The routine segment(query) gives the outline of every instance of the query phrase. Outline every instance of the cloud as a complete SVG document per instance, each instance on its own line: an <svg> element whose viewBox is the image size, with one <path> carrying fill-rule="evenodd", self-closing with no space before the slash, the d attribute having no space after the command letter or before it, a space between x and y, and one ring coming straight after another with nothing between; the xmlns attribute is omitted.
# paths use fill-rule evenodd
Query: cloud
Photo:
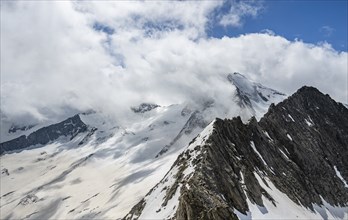
<svg viewBox="0 0 348 220"><path fill-rule="evenodd" d="M269 29L264 29L260 31L260 33L264 33L272 36L276 35L274 31Z"/></svg>
<svg viewBox="0 0 348 220"><path fill-rule="evenodd" d="M229 12L221 17L220 22L219 20L220 25L224 26L241 27L243 24L243 19L246 17L251 17L255 18L260 12L263 8L261 2L262 1L233 1L230 8Z"/></svg>
<svg viewBox="0 0 348 220"><path fill-rule="evenodd" d="M130 106L146 101L164 105L192 101L200 103L210 98L216 100L221 109L228 110L231 105L231 95L234 90L225 79L227 74L236 71L243 73L253 80L290 94L303 85L312 85L329 94L339 101L347 102L347 53L335 51L329 44L307 44L300 41L290 41L280 36L267 33L254 33L234 37L212 38L206 35L206 30L210 27L215 11L222 7L223 3L214 1L194 2L144 2L110 1L98 3L92 1L18 2L1 4L1 111L12 119L22 119L24 114L39 120L53 119L66 116L75 111L84 111L90 109L100 110L121 120L127 120Z"/></svg>
<svg viewBox="0 0 348 220"><path fill-rule="evenodd" d="M320 32L324 34L325 37L329 37L332 36L332 35L335 31L335 29L327 25L322 26L319 30Z"/></svg>

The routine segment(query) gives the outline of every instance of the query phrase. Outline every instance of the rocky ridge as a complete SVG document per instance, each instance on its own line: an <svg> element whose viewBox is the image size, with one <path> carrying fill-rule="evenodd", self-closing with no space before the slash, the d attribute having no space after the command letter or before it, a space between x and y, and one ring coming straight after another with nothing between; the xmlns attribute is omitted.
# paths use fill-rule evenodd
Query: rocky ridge
<svg viewBox="0 0 348 220"><path fill-rule="evenodd" d="M0 143L0 155L4 153L9 151L20 150L24 149L30 146L43 145L55 140L62 136L70 136L70 139L72 139L78 134L87 131L87 125L82 122L79 115L76 115L63 121L59 123L50 125L46 127L41 128L35 131L27 136L23 135L19 137L12 140Z"/></svg>
<svg viewBox="0 0 348 220"><path fill-rule="evenodd" d="M331 216L342 219L348 216L348 160L348 109L312 87L305 86L290 97L277 105L271 105L268 111L258 123L254 117L247 124L243 123L240 117L225 120L217 119L208 126L188 147L177 159L168 173L130 212L124 219L162 218L167 219L236 219L246 217L250 219L258 213L264 218L280 211L286 200L287 217L300 218L321 218L326 219Z"/></svg>

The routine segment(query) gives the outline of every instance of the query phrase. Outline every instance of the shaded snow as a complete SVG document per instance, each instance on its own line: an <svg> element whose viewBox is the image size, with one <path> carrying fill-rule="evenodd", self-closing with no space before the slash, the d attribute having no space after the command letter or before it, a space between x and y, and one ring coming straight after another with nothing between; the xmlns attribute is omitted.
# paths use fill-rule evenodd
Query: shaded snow
<svg viewBox="0 0 348 220"><path fill-rule="evenodd" d="M295 121L291 115L289 113L288 116L294 123Z"/></svg>
<svg viewBox="0 0 348 220"><path fill-rule="evenodd" d="M264 133L270 141L274 141L273 140L269 135L267 131L264 131Z"/></svg>
<svg viewBox="0 0 348 220"><path fill-rule="evenodd" d="M267 163L265 162L262 156L258 151L255 146L254 142L252 141L251 140L250 145L254 151L259 157L263 162L266 167L268 167Z"/></svg>
<svg viewBox="0 0 348 220"><path fill-rule="evenodd" d="M308 120L306 119L305 118L305 123L309 126L313 126L314 123L313 122L311 118L310 117L309 115L308 118L309 116Z"/></svg>
<svg viewBox="0 0 348 220"><path fill-rule="evenodd" d="M336 166L334 166L334 170L335 170L337 176L341 179L344 184L346 188L348 188L348 184L347 183L344 179L341 174L338 170Z"/></svg>
<svg viewBox="0 0 348 220"><path fill-rule="evenodd" d="M279 150L286 159L289 160L288 156L280 149Z"/></svg>
<svg viewBox="0 0 348 220"><path fill-rule="evenodd" d="M292 141L293 141L292 136L291 138L290 134L287 134L288 139Z"/></svg>

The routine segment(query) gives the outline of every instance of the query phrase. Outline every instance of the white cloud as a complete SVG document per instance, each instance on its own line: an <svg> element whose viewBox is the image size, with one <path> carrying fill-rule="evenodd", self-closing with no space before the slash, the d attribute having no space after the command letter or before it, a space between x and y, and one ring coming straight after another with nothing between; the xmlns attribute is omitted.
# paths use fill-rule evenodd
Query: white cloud
<svg viewBox="0 0 348 220"><path fill-rule="evenodd" d="M145 101L168 104L194 100L198 102L210 97L215 99L224 108L228 109L232 88L225 79L227 73L237 71L245 74L252 79L279 90L290 94L303 85L313 85L340 101L347 102L347 53L334 51L328 44L311 45L298 41L290 41L282 37L265 33L257 33L219 39L207 37L205 32L211 23L213 11L222 6L222 2L209 1L199 2L137 2L115 1L101 2L86 1L24 2L2 3L1 12L1 111L13 119L28 114L38 119L63 116L77 110L98 109L125 120L130 106ZM115 30L109 34L93 28L97 22Z"/></svg>
<svg viewBox="0 0 348 220"><path fill-rule="evenodd" d="M231 5L229 13L226 14L222 16L220 21L220 25L225 26L239 27L243 25L243 19L246 17L251 17L255 18L260 12L263 8L261 2L262 1L236 1L231 4Z"/></svg>

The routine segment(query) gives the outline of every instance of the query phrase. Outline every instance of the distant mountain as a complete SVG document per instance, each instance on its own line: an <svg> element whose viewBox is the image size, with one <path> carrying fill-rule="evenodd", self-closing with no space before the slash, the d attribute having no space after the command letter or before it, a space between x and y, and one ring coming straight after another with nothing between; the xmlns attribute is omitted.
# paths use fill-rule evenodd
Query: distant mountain
<svg viewBox="0 0 348 220"><path fill-rule="evenodd" d="M253 116L259 118L265 113L271 103L277 103L287 97L283 94L262 86L247 79L239 74L231 74L234 82L229 75L223 83L230 84L232 92L227 97L229 111L221 110L218 101L210 97L206 97L198 103L188 102L163 106L152 103L141 103L137 106L128 107L128 120L121 120L93 110L81 113L60 122L25 123L26 121L14 123L7 119L1 121L1 185L0 192L1 208L0 219L47 219L51 218L60 219L122 218L166 173L179 155L191 141L195 137L216 117L219 111L219 117L230 118L240 115L244 123ZM250 101L250 105L239 105L242 92ZM254 93L249 92L249 88L255 88L257 98L253 97ZM244 82L245 87L240 86L240 80Z"/></svg>
<svg viewBox="0 0 348 220"><path fill-rule="evenodd" d="M278 103L287 97L285 94L257 83L251 81L243 75L239 73L227 74L227 80L236 88L236 92L232 94L234 98L234 104L231 108L239 109L236 113L236 115L223 115L223 117L232 117L237 115L241 116L243 120L246 120L253 116L259 118L261 118L266 112L269 106L273 103ZM214 108L216 108L214 100L207 100L200 108L188 110L191 114L184 126L175 138L159 152L158 156L162 155L172 148L171 146L177 142L184 134L190 134L195 130L202 131L216 116L214 113ZM198 133L193 132L194 136L189 136L192 140ZM182 111L189 109L187 107Z"/></svg>
<svg viewBox="0 0 348 220"><path fill-rule="evenodd" d="M348 109L312 87L303 87L290 97L277 105L272 104L268 111L259 122L253 117L247 124L243 123L240 117L225 120L217 119L208 125L189 145L178 157L165 177L136 205L124 219L260 219L348 219ZM254 87L239 92L240 95L249 98L243 100L263 100Z"/></svg>
<svg viewBox="0 0 348 220"><path fill-rule="evenodd" d="M99 140L106 139L114 134L109 130L115 130L115 128L120 128L119 125L113 124L105 118L94 111L89 111L84 113L78 114L61 122L54 124L29 124L18 125L7 122L7 124L2 124L1 139L6 141L0 142L0 154L7 152L22 150L32 146L40 147L61 137L69 135L73 137L78 133L82 133L86 131L88 126L91 131L98 130L99 134L104 133L98 138ZM235 73L227 75L227 80L233 84L236 89L236 93L232 95L236 98L235 105L230 107L238 109L237 115L241 115L245 119L255 116L259 118L267 111L268 106L272 103L277 103L285 98L285 94L253 82L249 80L243 75L239 73ZM200 106L193 107L188 105L181 107L182 109L175 108L181 111L181 116L187 120L179 129L175 127L170 131L176 133L175 137L158 151L156 157L160 156L170 150L177 150L173 145L179 145L180 148L184 143L190 140L194 137L215 118L214 111L211 112L212 109L216 108L214 100L208 100ZM132 112L139 114L144 114L161 107L160 105L149 103L141 103L140 105L131 107ZM175 121L179 118L175 117L163 122L168 125L170 121ZM89 133L81 143L85 142L93 133ZM86 124L80 119L80 115L87 122ZM180 139L185 140L177 144ZM69 123L68 127L62 126ZM231 115L225 115L225 117L231 117Z"/></svg>

